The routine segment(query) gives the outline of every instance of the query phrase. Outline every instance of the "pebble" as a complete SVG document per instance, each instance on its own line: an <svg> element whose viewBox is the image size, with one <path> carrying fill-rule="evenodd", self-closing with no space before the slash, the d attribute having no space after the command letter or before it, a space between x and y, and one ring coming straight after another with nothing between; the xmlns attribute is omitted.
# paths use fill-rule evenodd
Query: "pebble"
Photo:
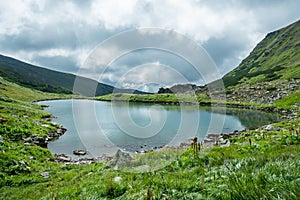
<svg viewBox="0 0 300 200"><path fill-rule="evenodd" d="M40 174L42 175L41 176L44 178L49 178L50 175L49 172L44 172Z"/></svg>
<svg viewBox="0 0 300 200"><path fill-rule="evenodd" d="M115 177L114 177L113 181L115 182L119 182L123 179L119 176Z"/></svg>

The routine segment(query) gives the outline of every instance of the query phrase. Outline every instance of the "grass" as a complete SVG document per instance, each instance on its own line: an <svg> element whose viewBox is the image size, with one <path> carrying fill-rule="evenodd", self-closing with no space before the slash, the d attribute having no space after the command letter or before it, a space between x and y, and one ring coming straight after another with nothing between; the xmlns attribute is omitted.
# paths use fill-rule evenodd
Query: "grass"
<svg viewBox="0 0 300 200"><path fill-rule="evenodd" d="M60 94L54 93L49 93L43 92L36 90L20 86L14 83L7 81L1 77L0 78L0 94L1 94L0 98L5 99L5 98L28 102L38 101L40 100L53 99L72 98L73 96L73 95ZM74 98L75 97L79 98L81 96L75 96L74 94Z"/></svg>
<svg viewBox="0 0 300 200"><path fill-rule="evenodd" d="M111 94L95 97L95 100L107 101L138 103L165 104L191 104L205 106L210 106L212 105L220 107L237 108L242 108L262 110L266 110L268 111L274 109L280 109L291 110L295 108L295 104L300 102L299 97L299 92L294 93L289 95L281 100L279 100L274 104L265 104L254 102L247 102L227 101L210 99L210 98L203 94L195 94L197 95L189 94L130 94L121 94L119 93Z"/></svg>
<svg viewBox="0 0 300 200"><path fill-rule="evenodd" d="M269 81L282 79L283 80L288 80L293 78L298 79L300 78L300 67L299 63L300 59L300 49L299 40L300 36L299 32L300 26L300 20L286 27L268 34L253 50L248 57L244 59L238 67L224 76L223 79L225 87L232 86L243 83L247 84L248 83L269 82Z"/></svg>
<svg viewBox="0 0 300 200"><path fill-rule="evenodd" d="M126 94L116 93L114 94L110 94L102 96L99 96L95 98L96 100L107 101L120 101L133 102L138 103L136 102L143 103L162 103L166 104L168 103L173 104L182 103L180 102L187 103L197 104L199 101L203 102L207 102L210 100L203 94L194 95L192 94L142 94L144 95L136 94Z"/></svg>
<svg viewBox="0 0 300 200"><path fill-rule="evenodd" d="M296 104L300 105L300 90L297 91L281 99L276 101L276 107L280 108L281 109L293 109L297 108Z"/></svg>
<svg viewBox="0 0 300 200"><path fill-rule="evenodd" d="M231 146L225 148L215 147L210 151L197 154L191 149L187 150L174 161L164 168L158 171L143 173L131 173L109 169L102 162L85 166L66 166L48 162L43 170L50 172L50 177L46 179L39 178L40 174L32 171L30 176L23 176L21 184L15 179L16 185L1 187L0 192L5 199L51 199L55 198L62 199L146 199L150 197L149 190L153 199L162 199L166 197L170 199L298 199L300 195L299 189L300 183L300 177L298 169L299 164L299 138L294 138L286 128L279 131L253 131L245 132L243 136L235 138ZM299 125L299 120L290 122L289 126ZM287 136L295 140L291 143L286 143ZM285 124L277 123L276 127L285 127ZM252 139L252 145L247 144L248 139ZM120 181L115 181L115 177L120 177ZM261 136L263 132L265 137Z"/></svg>
<svg viewBox="0 0 300 200"><path fill-rule="evenodd" d="M106 163L96 163L84 166L59 164L53 161L53 156L49 150L35 145L26 145L26 138L34 136L43 137L55 128L46 118L51 115L40 109L41 107L30 102L36 100L56 98L65 98L66 96L39 92L21 87L17 85L2 80L0 104L1 111L0 167L0 199L162 199L166 198L171 199L300 199L300 176L298 167L300 158L300 137L295 130L290 132L289 128L299 129L300 119L282 121L274 124L278 131L267 131L263 129L245 131L239 136L231 139L231 146L225 147L202 148L200 152L195 153L193 149L179 151L170 149L137 155L134 161L121 170L114 170L108 167ZM140 101L139 97L156 102L165 101L169 103L179 102L176 96L163 94L165 95L144 95L140 96L120 95L116 97L122 100ZM168 156L175 158L158 170L147 170L143 173L135 173L122 171L132 167L144 165L151 161L150 169L154 169L161 160L166 160ZM286 97L286 102L291 105L298 100L297 94ZM198 96L196 100L206 101L205 96ZM187 95L179 98L187 100L193 99ZM104 96L105 97L108 101L112 96ZM46 173L49 177L41 177ZM239 103L243 105L249 104Z"/></svg>

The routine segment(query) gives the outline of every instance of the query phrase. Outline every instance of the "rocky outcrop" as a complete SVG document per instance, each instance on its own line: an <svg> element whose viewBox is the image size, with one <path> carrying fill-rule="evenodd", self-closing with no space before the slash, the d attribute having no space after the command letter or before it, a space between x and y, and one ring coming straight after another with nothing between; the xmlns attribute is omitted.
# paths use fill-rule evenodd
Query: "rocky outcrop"
<svg viewBox="0 0 300 200"><path fill-rule="evenodd" d="M263 82L252 84L242 84L232 87L230 87L225 90L221 87L216 84L211 84L207 86L198 86L189 84L183 85L176 85L170 88L160 88L158 93L169 93L192 94L203 94L210 98L215 100L219 100L237 102L261 103L266 104L272 104L276 101L283 98L292 93L300 89L300 79L291 79L289 80L278 80L270 82Z"/></svg>
<svg viewBox="0 0 300 200"><path fill-rule="evenodd" d="M47 137L40 137L34 136L27 138L24 139L25 144L32 144L32 143L42 147L47 148L48 143L53 140L56 139L65 133L67 129L62 126L58 124L52 124L58 128L54 131L49 132L49 133Z"/></svg>
<svg viewBox="0 0 300 200"><path fill-rule="evenodd" d="M67 165L72 165L70 164L77 165L86 165L91 164L97 162L106 162L112 159L112 157L104 154L102 156L95 158L86 157L80 158L76 158L63 154L54 154L55 160L55 162L61 163Z"/></svg>
<svg viewBox="0 0 300 200"><path fill-rule="evenodd" d="M158 94L167 93L173 93L171 89L169 88L165 88L161 87L160 89L159 87Z"/></svg>
<svg viewBox="0 0 300 200"><path fill-rule="evenodd" d="M299 89L300 85L300 79L292 79L288 81L286 80L279 80L271 82L264 82L253 84L249 84L241 85L228 89L226 97L228 101L248 102L253 103L273 104L276 101L283 98L288 95Z"/></svg>
<svg viewBox="0 0 300 200"><path fill-rule="evenodd" d="M175 85L169 88L160 88L158 92L159 94L162 93L167 93L184 94L190 94L201 93L207 90L205 86L198 86L194 84L177 84L179 85Z"/></svg>
<svg viewBox="0 0 300 200"><path fill-rule="evenodd" d="M133 160L133 156L132 153L119 149L115 155L113 159L109 164L108 166L112 168L117 169L119 168L119 166L125 165L129 163Z"/></svg>
<svg viewBox="0 0 300 200"><path fill-rule="evenodd" d="M87 152L84 150L74 150L73 153L75 155L80 155L78 156L86 155Z"/></svg>

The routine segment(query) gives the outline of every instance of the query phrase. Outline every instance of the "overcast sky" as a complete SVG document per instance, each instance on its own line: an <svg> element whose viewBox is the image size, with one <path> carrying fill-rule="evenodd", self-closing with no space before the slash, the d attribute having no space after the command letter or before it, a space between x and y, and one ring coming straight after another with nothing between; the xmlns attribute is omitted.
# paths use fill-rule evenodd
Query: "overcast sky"
<svg viewBox="0 0 300 200"><path fill-rule="evenodd" d="M54 1L50 0L11 0L9 1L0 1L0 54L10 56L34 64L52 69L76 74L83 65L91 53L100 43L109 38L124 31L140 28L151 27L171 30L184 35L194 41L206 50L222 75L236 67L264 37L269 32L276 30L300 19L300 1L296 0L223 0L187 0L183 1L175 0L117 0L97 0L93 1L67 0ZM194 72L190 64L183 59L166 52L146 49L126 54L110 63L111 69L106 70L101 81L113 85L118 82L120 87L130 87L153 91L162 86L168 86L178 83L187 82L202 84L202 80L194 76ZM178 78L178 72L180 68L179 73L183 73L187 77L185 80ZM101 52L106 55L111 52ZM147 85L142 81L147 80ZM98 55L100 60L102 55Z"/></svg>

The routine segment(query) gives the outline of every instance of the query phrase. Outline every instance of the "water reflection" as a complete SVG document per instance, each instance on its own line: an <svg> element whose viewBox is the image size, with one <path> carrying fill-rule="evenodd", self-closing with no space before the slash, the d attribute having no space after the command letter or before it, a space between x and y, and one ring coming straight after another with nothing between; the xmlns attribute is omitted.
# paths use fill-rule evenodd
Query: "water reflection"
<svg viewBox="0 0 300 200"><path fill-rule="evenodd" d="M66 133L57 140L49 144L48 147L53 153L64 153L72 156L73 149L87 149L94 154L113 154L119 148L126 149L132 151L139 151L159 147L165 145L178 145L179 143L195 136L201 139L205 137L207 133L228 133L235 130L241 130L245 128L257 127L277 120L279 115L252 110L234 109L221 109L205 107L165 105L135 104L129 104L119 103L112 106L110 102L106 102L83 100L57 100L55 101L45 101L40 103L51 106L47 110L57 117L54 121L62 124L68 129ZM73 103L77 108L72 108ZM73 116L74 112L76 117Z"/></svg>

